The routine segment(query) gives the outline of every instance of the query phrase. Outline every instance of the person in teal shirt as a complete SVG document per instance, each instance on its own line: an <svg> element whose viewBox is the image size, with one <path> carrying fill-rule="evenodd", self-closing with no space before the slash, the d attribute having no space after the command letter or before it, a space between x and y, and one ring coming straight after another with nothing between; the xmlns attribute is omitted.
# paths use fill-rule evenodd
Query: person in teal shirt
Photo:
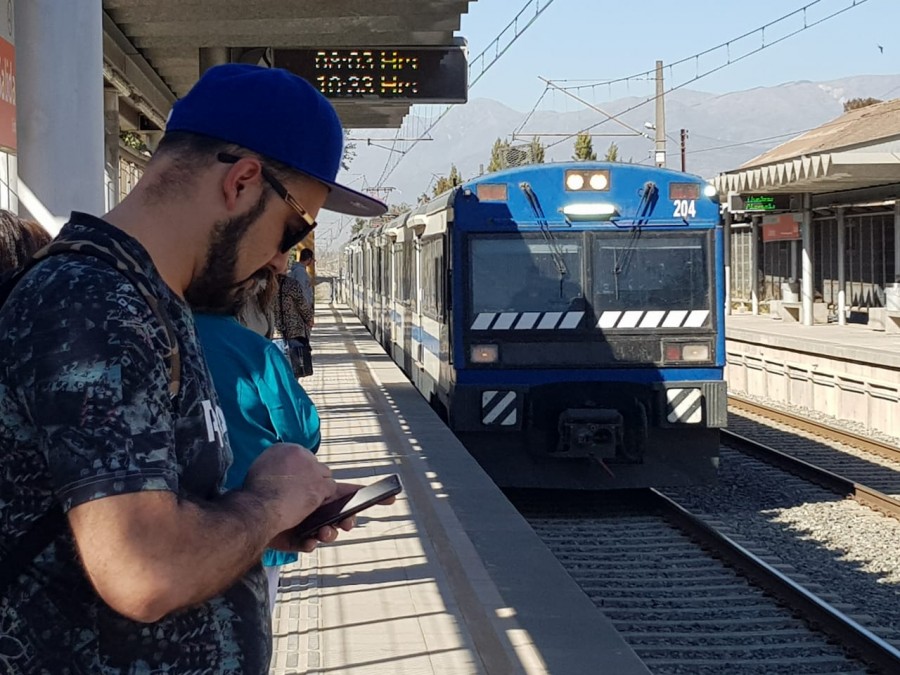
<svg viewBox="0 0 900 675"><path fill-rule="evenodd" d="M222 409L233 453L233 463L227 472L225 487L229 489L240 488L251 464L269 446L282 442L299 444L316 453L321 441L319 416L314 404L295 378L290 365L278 346L265 337L242 325L232 316L197 313L194 317L197 331ZM263 559L269 581L270 608L274 608L280 566L297 560L297 554L266 549Z"/></svg>

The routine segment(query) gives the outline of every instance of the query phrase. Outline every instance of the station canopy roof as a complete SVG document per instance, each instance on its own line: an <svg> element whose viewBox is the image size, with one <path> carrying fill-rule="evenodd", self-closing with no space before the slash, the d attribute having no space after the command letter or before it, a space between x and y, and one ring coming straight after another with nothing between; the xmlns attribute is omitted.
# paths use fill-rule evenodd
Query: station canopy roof
<svg viewBox="0 0 900 675"><path fill-rule="evenodd" d="M450 45L471 0L102 0L104 15L104 75L139 112L159 127L174 100L185 93L199 77L202 60L201 49L226 50L231 61L256 62L267 49L439 46ZM411 103L376 99L354 99L334 102L346 128L399 128Z"/></svg>
<svg viewBox="0 0 900 675"><path fill-rule="evenodd" d="M737 169L721 174L713 181L720 193L803 193L822 194L900 184L900 98L847 112L834 120L801 135L749 161Z"/></svg>

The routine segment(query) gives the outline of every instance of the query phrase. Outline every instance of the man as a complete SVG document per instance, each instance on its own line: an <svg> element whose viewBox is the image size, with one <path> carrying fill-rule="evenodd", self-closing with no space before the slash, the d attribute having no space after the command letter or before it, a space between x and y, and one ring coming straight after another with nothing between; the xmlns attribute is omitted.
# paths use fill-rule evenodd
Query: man
<svg viewBox="0 0 900 675"><path fill-rule="evenodd" d="M306 248L301 251L298 262L294 264L289 272L289 276L299 282L306 300L310 307L315 308L315 293L310 274L309 267L315 263L314 252L310 249Z"/></svg>
<svg viewBox="0 0 900 675"><path fill-rule="evenodd" d="M44 260L26 275L0 310L0 571L6 569L55 510L63 523L0 591L0 662L5 673L267 673L271 649L265 578L259 562L264 549L313 550L316 541L294 542L287 531L326 500L345 491L307 449L280 443L263 452L250 468L242 489L224 493L224 477L232 458L224 421L195 332L189 304L231 314L276 260L309 233L320 208L365 215L383 212L384 204L336 184L344 134L332 106L306 82L285 71L233 64L212 68L172 110L165 135L136 188L102 220L75 212L58 239L87 240L112 251L140 273L137 285L107 263L86 255L64 254ZM317 539L332 542L338 531L323 527ZM176 341L169 345L166 324Z"/></svg>

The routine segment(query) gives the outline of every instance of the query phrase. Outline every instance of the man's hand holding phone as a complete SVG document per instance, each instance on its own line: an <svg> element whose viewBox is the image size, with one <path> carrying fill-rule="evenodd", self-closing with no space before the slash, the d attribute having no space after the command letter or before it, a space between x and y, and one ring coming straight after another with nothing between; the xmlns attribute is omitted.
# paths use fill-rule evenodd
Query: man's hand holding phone
<svg viewBox="0 0 900 675"><path fill-rule="evenodd" d="M402 488L399 479L396 475L390 475L375 483L368 486L349 483L337 483L337 488L334 496L328 500L296 526L280 534L270 543L270 547L281 550L311 552L320 542L329 543L337 538L339 529L349 532L356 524L355 514L374 505L388 505L394 503Z"/></svg>

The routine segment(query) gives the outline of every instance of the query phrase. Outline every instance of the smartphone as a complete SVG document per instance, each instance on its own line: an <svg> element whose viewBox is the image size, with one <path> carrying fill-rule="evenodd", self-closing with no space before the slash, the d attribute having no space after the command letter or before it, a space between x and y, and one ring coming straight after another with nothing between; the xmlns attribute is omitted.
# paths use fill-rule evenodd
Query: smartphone
<svg viewBox="0 0 900 675"><path fill-rule="evenodd" d="M333 525L392 496L399 494L403 490L398 475L392 474L370 485L363 487L340 498L322 505L299 524L291 530L293 539L305 539L313 537L320 528L327 525Z"/></svg>

